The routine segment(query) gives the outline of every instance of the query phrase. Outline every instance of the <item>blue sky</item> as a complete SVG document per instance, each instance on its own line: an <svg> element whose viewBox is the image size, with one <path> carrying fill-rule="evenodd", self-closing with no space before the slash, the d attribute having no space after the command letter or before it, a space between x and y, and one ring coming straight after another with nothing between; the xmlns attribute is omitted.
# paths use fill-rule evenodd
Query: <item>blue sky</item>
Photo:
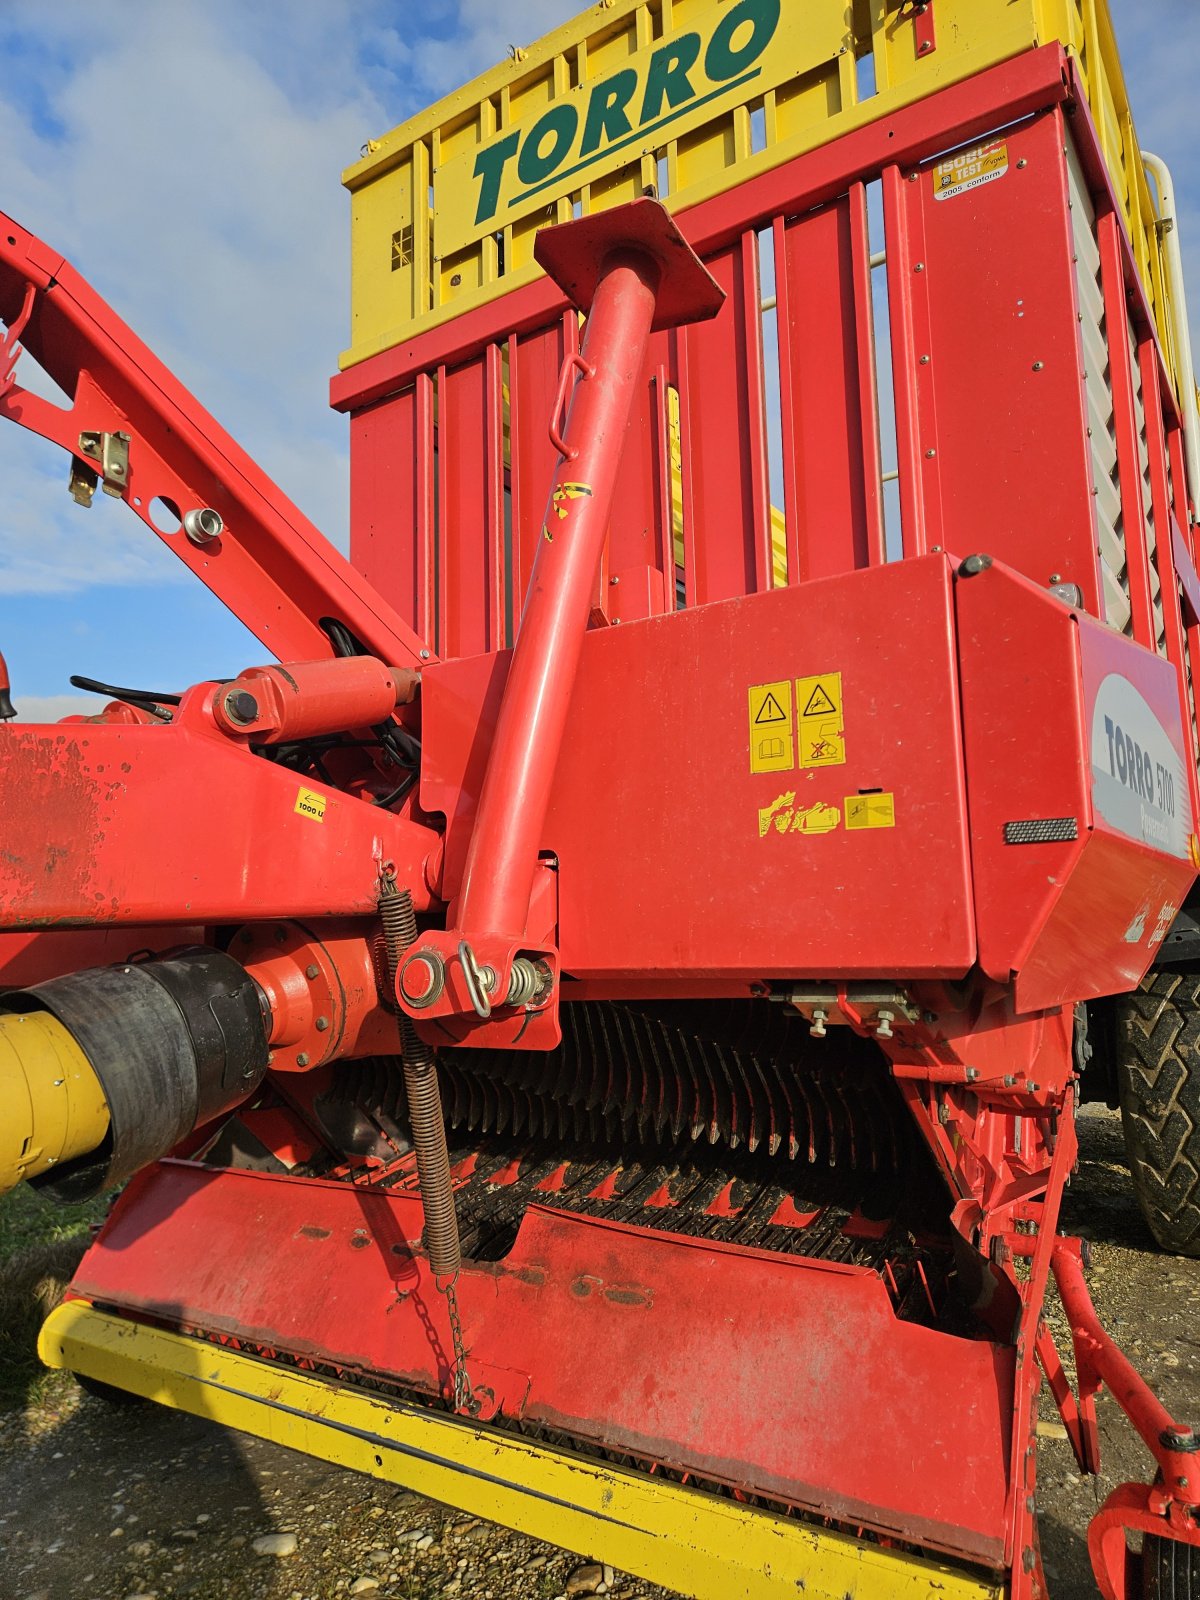
<svg viewBox="0 0 1200 1600"><path fill-rule="evenodd" d="M347 541L347 423L327 410L327 381L348 338L349 201L337 180L364 142L577 12L577 0L375 0L290 0L286 6L245 0L121 0L100 10L78 0L0 0L0 207L63 252L321 528L344 549ZM262 660L262 649L121 504L101 495L86 513L67 497L65 456L18 428L0 424L0 639L23 716L54 717L70 709L69 673L170 690ZM1174 169L1196 326L1200 308L1200 153L1195 142L1195 65L1200 59L1200 7L1195 0L1111 0L1142 141ZM27 360L19 377L33 387Z"/></svg>

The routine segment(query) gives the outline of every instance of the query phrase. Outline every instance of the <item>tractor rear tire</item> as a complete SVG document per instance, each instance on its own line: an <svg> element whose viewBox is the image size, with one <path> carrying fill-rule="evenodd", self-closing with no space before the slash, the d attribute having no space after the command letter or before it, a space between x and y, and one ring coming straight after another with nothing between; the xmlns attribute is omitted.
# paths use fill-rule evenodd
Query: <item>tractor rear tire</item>
<svg viewBox="0 0 1200 1600"><path fill-rule="evenodd" d="M1200 1600L1200 1547L1186 1544L1173 1539L1147 1534L1144 1539L1142 1559L1142 1600Z"/></svg>
<svg viewBox="0 0 1200 1600"><path fill-rule="evenodd" d="M1150 1231L1162 1249L1181 1256L1200 1257L1200 975L1158 970L1150 972L1138 990L1115 1003L1114 1029L1122 1121L1133 1186Z"/></svg>

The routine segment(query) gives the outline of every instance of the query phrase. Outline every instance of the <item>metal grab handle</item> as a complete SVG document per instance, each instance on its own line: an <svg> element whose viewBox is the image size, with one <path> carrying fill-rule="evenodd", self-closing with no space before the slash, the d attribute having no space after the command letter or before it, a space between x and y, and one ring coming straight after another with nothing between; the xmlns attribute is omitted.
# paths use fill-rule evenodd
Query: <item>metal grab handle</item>
<svg viewBox="0 0 1200 1600"><path fill-rule="evenodd" d="M565 359L560 372L559 382L549 426L549 438L558 453L566 460L574 461L580 453L578 447L569 446L562 437L561 428L565 426L567 408L573 392L572 376L576 368L586 380L595 374L595 367L578 352L573 352Z"/></svg>

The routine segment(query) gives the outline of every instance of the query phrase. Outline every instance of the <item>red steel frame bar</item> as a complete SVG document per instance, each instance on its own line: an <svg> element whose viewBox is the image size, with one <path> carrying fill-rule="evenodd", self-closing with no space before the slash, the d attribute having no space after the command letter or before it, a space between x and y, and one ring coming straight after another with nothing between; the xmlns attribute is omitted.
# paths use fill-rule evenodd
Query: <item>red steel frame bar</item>
<svg viewBox="0 0 1200 1600"><path fill-rule="evenodd" d="M1074 1341L1080 1406L1086 1418L1100 1387L1106 1385L1160 1466L1171 1500L1190 1507L1200 1506L1200 1438L1190 1426L1179 1426L1099 1322L1086 1286L1078 1241L1062 1239L1054 1247L1051 1265L1071 1327Z"/></svg>
<svg viewBox="0 0 1200 1600"><path fill-rule="evenodd" d="M0 395L0 413L79 456L81 431L130 432L129 469L120 494L141 518L279 659L324 659L335 653L318 620L330 615L347 625L369 652L394 665L414 665L421 657L422 641L304 517L68 263L8 217L0 213L0 315L13 325L34 296L22 342L32 356L75 402L68 411L14 384ZM151 504L159 496L175 500L182 510L215 506L226 524L226 535L201 549L180 532L165 536L151 520Z"/></svg>

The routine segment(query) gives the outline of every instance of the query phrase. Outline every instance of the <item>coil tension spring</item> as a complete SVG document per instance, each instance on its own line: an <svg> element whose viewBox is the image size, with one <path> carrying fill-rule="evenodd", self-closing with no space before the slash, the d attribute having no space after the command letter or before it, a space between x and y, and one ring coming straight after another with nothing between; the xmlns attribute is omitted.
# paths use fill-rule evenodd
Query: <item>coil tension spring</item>
<svg viewBox="0 0 1200 1600"><path fill-rule="evenodd" d="M397 1011L403 1070L423 1211L426 1249L437 1287L445 1295L452 1336L454 1363L454 1407L457 1412L469 1411L473 1401L455 1289L461 1263L461 1251L435 1053L418 1035L413 1022L403 1011ZM386 872L381 877L379 912L384 933L390 997L395 998L397 974L405 951L416 941L417 927L411 892L398 888L394 876Z"/></svg>

